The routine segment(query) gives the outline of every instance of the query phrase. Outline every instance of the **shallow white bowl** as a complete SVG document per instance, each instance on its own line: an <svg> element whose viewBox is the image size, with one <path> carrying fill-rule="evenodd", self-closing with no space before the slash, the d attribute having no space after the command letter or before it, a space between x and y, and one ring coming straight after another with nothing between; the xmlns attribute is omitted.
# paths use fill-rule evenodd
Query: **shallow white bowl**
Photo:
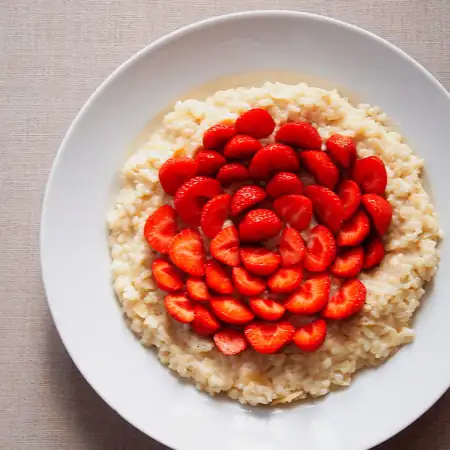
<svg viewBox="0 0 450 450"><path fill-rule="evenodd" d="M124 161L126 149L142 128L159 111L194 87L208 80L234 73L274 69L296 71L327 79L356 93L365 102L378 105L395 120L418 154L427 159L427 170L443 229L449 229L448 185L450 161L449 142L450 98L440 84L414 60L387 42L361 29L330 19L303 13L270 11L236 14L213 19L189 26L153 43L124 64L107 79L83 108L67 133L55 161L47 187L41 225L41 258L46 291L54 320L67 350L86 379L105 401L129 422L150 436L178 450L271 450L275 449L340 450L366 449L390 437L412 422L436 401L450 385L450 359L448 355L450 303L449 248L443 242L441 266L431 291L415 321L417 339L380 368L369 370L358 376L350 388L334 393L316 403L300 403L287 408L248 408L224 399L213 399L199 392L189 383L181 382L159 363L154 354L140 345L126 326L111 287L105 216L117 191L119 170Z"/></svg>

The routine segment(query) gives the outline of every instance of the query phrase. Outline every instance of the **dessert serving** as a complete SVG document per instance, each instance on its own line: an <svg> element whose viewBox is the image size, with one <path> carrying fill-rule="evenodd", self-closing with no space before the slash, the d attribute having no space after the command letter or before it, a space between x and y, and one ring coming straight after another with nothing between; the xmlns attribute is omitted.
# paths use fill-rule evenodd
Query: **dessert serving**
<svg viewBox="0 0 450 450"><path fill-rule="evenodd" d="M440 261L437 246L441 234L433 207L420 179L424 161L415 156L400 134L390 128L386 115L371 105L353 105L337 92L300 84L265 83L261 88L242 88L220 91L203 101L187 100L176 104L173 112L166 115L160 129L129 158L122 170L121 190L108 219L113 285L131 329L145 346L156 347L160 361L183 377L192 379L198 388L213 395L223 392L245 404L286 403L309 396L323 396L337 386L348 386L354 373L362 368L380 364L415 336L410 322Z"/></svg>

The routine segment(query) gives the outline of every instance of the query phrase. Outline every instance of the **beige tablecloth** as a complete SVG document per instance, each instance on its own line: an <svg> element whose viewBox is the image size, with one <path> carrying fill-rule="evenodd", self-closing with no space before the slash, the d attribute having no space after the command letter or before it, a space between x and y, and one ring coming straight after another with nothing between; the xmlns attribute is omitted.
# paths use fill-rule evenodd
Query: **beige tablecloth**
<svg viewBox="0 0 450 450"><path fill-rule="evenodd" d="M263 9L295 9L328 15L366 28L400 46L428 68L450 90L450 0L116 0L0 0L0 278L0 449L72 450L159 449L164 448L126 423L97 396L76 370L63 347L49 315L40 278L38 247L39 216L44 187L53 158L65 132L76 113L99 83L120 63L151 41L185 24L211 16L237 11ZM413 425L378 449L440 450L450 449L450 393Z"/></svg>

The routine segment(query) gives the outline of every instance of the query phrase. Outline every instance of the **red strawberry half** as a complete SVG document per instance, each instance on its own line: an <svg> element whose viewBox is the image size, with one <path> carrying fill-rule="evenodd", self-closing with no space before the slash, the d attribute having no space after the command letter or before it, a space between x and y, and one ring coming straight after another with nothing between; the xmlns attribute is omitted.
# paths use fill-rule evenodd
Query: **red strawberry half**
<svg viewBox="0 0 450 450"><path fill-rule="evenodd" d="M295 314L313 314L322 310L327 304L329 297L331 285L330 277L325 274L318 274L312 276L302 284L298 290L289 297L285 305L287 310Z"/></svg>
<svg viewBox="0 0 450 450"><path fill-rule="evenodd" d="M173 196L182 185L196 175L198 170L198 165L197 161L190 158L170 158L161 167L159 171L159 178L161 185L166 193Z"/></svg>
<svg viewBox="0 0 450 450"><path fill-rule="evenodd" d="M385 255L384 245L379 237L375 237L368 242L365 246L365 256L363 266L364 269L369 269L376 266L380 264L383 259Z"/></svg>
<svg viewBox="0 0 450 450"><path fill-rule="evenodd" d="M161 253L165 254L169 253L171 243L177 232L176 213L174 209L169 205L163 205L151 215L148 218L144 227L144 237L149 245L155 250Z"/></svg>
<svg viewBox="0 0 450 450"><path fill-rule="evenodd" d="M248 185L242 187L236 191L232 198L231 203L231 214L235 216L248 209L252 207L266 198L266 193L264 189L259 186L255 185Z"/></svg>
<svg viewBox="0 0 450 450"><path fill-rule="evenodd" d="M234 125L222 123L220 123L211 127L205 131L203 138L203 145L205 149L219 149L223 147L229 139L233 137L236 132Z"/></svg>
<svg viewBox="0 0 450 450"><path fill-rule="evenodd" d="M262 278L248 272L245 268L241 267L234 267L232 270L232 276L234 284L236 288L242 295L249 296L256 296L261 294L265 290L266 286L266 281Z"/></svg>
<svg viewBox="0 0 450 450"><path fill-rule="evenodd" d="M164 305L168 313L176 320L183 323L191 323L194 319L194 306L185 294L178 293L167 294L164 300Z"/></svg>
<svg viewBox="0 0 450 450"><path fill-rule="evenodd" d="M231 266L236 266L240 263L239 250L239 236L235 226L230 226L220 231L210 243L210 251L213 257L225 264Z"/></svg>
<svg viewBox="0 0 450 450"><path fill-rule="evenodd" d="M221 231L223 224L228 217L231 198L230 194L221 194L208 201L203 208L200 221L201 227L206 236L212 239Z"/></svg>
<svg viewBox="0 0 450 450"><path fill-rule="evenodd" d="M225 165L221 167L216 177L219 182L224 186L228 186L233 183L236 183L246 181L250 179L250 174L247 168L243 164L237 163L231 163Z"/></svg>
<svg viewBox="0 0 450 450"><path fill-rule="evenodd" d="M154 260L152 264L152 271L153 275L156 280L158 287L163 290L170 292L174 292L183 289L183 282L175 267L163 258L159 258Z"/></svg>
<svg viewBox="0 0 450 450"><path fill-rule="evenodd" d="M243 333L239 331L232 329L224 329L217 332L214 336L214 342L219 351L221 351L224 355L229 356L233 356L238 354L244 351L247 347L247 342L245 337Z"/></svg>
<svg viewBox="0 0 450 450"><path fill-rule="evenodd" d="M274 212L267 209L256 209L249 211L239 225L239 234L242 241L247 242L256 242L265 240L276 236L282 230L282 223L278 217Z"/></svg>
<svg viewBox="0 0 450 450"><path fill-rule="evenodd" d="M320 150L322 145L322 140L316 128L307 122L290 122L281 126L275 136L277 142L304 149Z"/></svg>
<svg viewBox="0 0 450 450"><path fill-rule="evenodd" d="M219 297L213 297L210 303L214 313L218 319L224 322L236 325L241 325L247 323L254 319L254 314L240 301L230 296L221 296Z"/></svg>
<svg viewBox="0 0 450 450"><path fill-rule="evenodd" d="M197 153L195 159L198 165L197 175L211 176L217 173L218 170L226 163L226 159L219 152L213 151L202 150Z"/></svg>
<svg viewBox="0 0 450 450"><path fill-rule="evenodd" d="M353 178L358 184L364 193L371 193L383 195L385 191L387 183L387 174L385 166L382 160L376 156L371 156L357 160L353 169Z"/></svg>
<svg viewBox="0 0 450 450"><path fill-rule="evenodd" d="M352 279L347 281L342 285L337 294L332 297L325 308L322 312L323 316L330 319L343 319L355 314L361 310L365 303L366 295L366 287L357 279Z"/></svg>
<svg viewBox="0 0 450 450"><path fill-rule="evenodd" d="M303 262L306 269L312 272L321 272L326 270L334 260L336 255L336 244L333 236L329 229L322 225L318 225L312 229L308 238L306 249L306 253Z"/></svg>
<svg viewBox="0 0 450 450"><path fill-rule="evenodd" d="M303 165L313 176L316 182L327 187L332 190L334 189L339 179L339 171L326 153L322 151L303 151L300 155Z"/></svg>
<svg viewBox="0 0 450 450"><path fill-rule="evenodd" d="M281 258L278 254L264 247L242 247L240 251L241 260L247 270L257 275L266 276L274 272L279 266Z"/></svg>
<svg viewBox="0 0 450 450"><path fill-rule="evenodd" d="M230 139L226 145L224 150L224 154L227 159L245 159L250 157L254 155L263 145L256 139L250 136L246 135L239 134Z"/></svg>
<svg viewBox="0 0 450 450"><path fill-rule="evenodd" d="M303 195L286 195L276 199L274 203L274 209L281 218L292 227L298 230L303 230L307 228L311 220L313 209L311 200Z"/></svg>
<svg viewBox="0 0 450 450"><path fill-rule="evenodd" d="M299 167L299 162L296 154L292 148L283 144L270 144L259 150L255 155L252 160L249 168L251 176L255 178L264 180L270 178L272 174L282 171L291 172L296 172Z"/></svg>
<svg viewBox="0 0 450 450"><path fill-rule="evenodd" d="M339 186L337 193L342 202L343 206L343 220L346 220L352 217L357 210L360 204L361 200L361 194L358 184L351 180L344 180Z"/></svg>
<svg viewBox="0 0 450 450"><path fill-rule="evenodd" d="M189 277L186 282L186 290L188 295L191 300L198 301L209 301L210 296L207 285L203 279L199 277Z"/></svg>
<svg viewBox="0 0 450 450"><path fill-rule="evenodd" d="M253 348L256 351L263 354L273 354L280 350L282 347L291 342L295 332L295 329L292 324L286 321L275 323L271 323L257 322L247 325L244 332L249 343Z"/></svg>
<svg viewBox="0 0 450 450"><path fill-rule="evenodd" d="M358 247L346 249L340 252L330 267L330 272L334 275L339 277L348 278L352 278L358 275L361 271L363 267L364 255L364 251L362 247L358 245Z"/></svg>
<svg viewBox="0 0 450 450"><path fill-rule="evenodd" d="M301 235L298 231L293 228L285 228L282 233L279 246L279 250L281 258L281 263L283 267L293 266L301 262L303 259L305 252L305 245L303 239Z"/></svg>
<svg viewBox="0 0 450 450"><path fill-rule="evenodd" d="M194 305L194 319L192 323L192 328L194 332L201 336L208 336L213 334L220 329L220 323L208 309L201 305Z"/></svg>
<svg viewBox="0 0 450 450"><path fill-rule="evenodd" d="M267 137L274 131L275 123L272 117L266 110L259 108L253 108L240 115L236 122L236 129L238 133L249 135L257 139L261 139Z"/></svg>
<svg viewBox="0 0 450 450"><path fill-rule="evenodd" d="M295 333L293 339L294 344L300 349L305 352L311 352L315 351L322 345L325 340L327 332L326 322L322 319L319 319L301 327Z"/></svg>
<svg viewBox="0 0 450 450"><path fill-rule="evenodd" d="M348 169L353 165L357 157L356 146L352 139L349 137L338 134L334 134L327 139L326 143L326 147L328 152L333 160L343 168Z"/></svg>
<svg viewBox="0 0 450 450"><path fill-rule="evenodd" d="M303 190L303 184L296 174L289 172L279 172L273 176L267 185L266 190L269 195L274 198L280 197L285 195L294 194L302 194Z"/></svg>
<svg viewBox="0 0 450 450"><path fill-rule="evenodd" d="M203 241L199 232L196 230L185 228L175 236L170 247L170 258L174 264L188 274L195 276L200 276L204 274L205 252L203 245Z"/></svg>
<svg viewBox="0 0 450 450"><path fill-rule="evenodd" d="M303 277L303 271L302 266L298 265L297 266L285 267L280 268L273 274L269 277L268 281L268 285L271 291L277 293L288 293L293 291L299 287L302 281Z"/></svg>
<svg viewBox="0 0 450 450"><path fill-rule="evenodd" d="M273 300L264 298L251 298L249 301L250 306L253 311L258 318L269 321L277 321L283 316L285 311L285 307L279 303Z"/></svg>
<svg viewBox="0 0 450 450"><path fill-rule="evenodd" d="M381 235L386 234L388 230L391 223L393 214L392 207L389 202L382 197L376 194L366 194L362 196L362 202L365 209L371 218L375 227L376 231Z"/></svg>
<svg viewBox="0 0 450 450"><path fill-rule="evenodd" d="M231 294L233 291L233 286L231 278L222 266L217 261L211 260L205 264L205 277L207 286L209 287L218 293L223 294Z"/></svg>
<svg viewBox="0 0 450 450"><path fill-rule="evenodd" d="M368 235L370 231L370 222L367 216L363 211L359 211L350 219L343 224L337 235L336 239L338 246L343 247L356 246L362 243Z"/></svg>

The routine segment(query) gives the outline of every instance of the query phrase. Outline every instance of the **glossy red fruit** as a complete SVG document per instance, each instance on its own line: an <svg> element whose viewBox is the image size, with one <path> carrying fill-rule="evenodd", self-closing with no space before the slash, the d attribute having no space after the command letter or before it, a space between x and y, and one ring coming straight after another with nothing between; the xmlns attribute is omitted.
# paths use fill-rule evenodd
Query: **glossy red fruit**
<svg viewBox="0 0 450 450"><path fill-rule="evenodd" d="M203 147L206 149L221 149L226 143L230 139L236 134L235 125L220 123L211 127L205 131L203 138Z"/></svg>
<svg viewBox="0 0 450 450"><path fill-rule="evenodd" d="M163 205L152 214L148 218L145 224L143 233L146 241L155 251L165 254L169 253L171 243L177 232L176 211L169 205Z"/></svg>
<svg viewBox="0 0 450 450"><path fill-rule="evenodd" d="M269 277L268 282L269 289L273 292L278 293L288 293L293 291L299 287L302 281L303 277L303 269L301 265L296 265L298 266L284 267L280 268L273 274Z"/></svg>
<svg viewBox="0 0 450 450"><path fill-rule="evenodd" d="M227 159L244 159L252 157L263 145L258 140L253 137L247 135L239 134L229 140L224 149L224 154Z"/></svg>
<svg viewBox="0 0 450 450"><path fill-rule="evenodd" d="M211 260L206 262L205 267L205 277L207 286L215 291L220 294L231 294L233 291L233 286L231 278L222 266L217 261Z"/></svg>
<svg viewBox="0 0 450 450"><path fill-rule="evenodd" d="M247 347L247 342L245 336L242 332L232 329L224 329L219 331L215 334L213 339L216 346L224 355L229 356L234 356L244 351Z"/></svg>
<svg viewBox="0 0 450 450"><path fill-rule="evenodd" d="M286 309L292 313L301 315L314 314L322 310L328 302L331 285L330 277L326 274L315 274L301 284L300 288L290 296L285 304Z"/></svg>
<svg viewBox="0 0 450 450"><path fill-rule="evenodd" d="M363 247L359 246L352 248L346 249L339 253L333 263L330 267L330 271L333 275L344 278L352 278L357 276L361 271L363 267L364 256L364 252Z"/></svg>
<svg viewBox="0 0 450 450"><path fill-rule="evenodd" d="M257 139L261 139L269 136L275 130L275 123L272 117L266 110L259 108L255 108L247 111L239 116L239 117L236 121L236 129L238 133L251 136Z"/></svg>
<svg viewBox="0 0 450 450"><path fill-rule="evenodd" d="M313 352L320 348L324 342L326 337L327 332L327 328L326 323L323 319L319 319L303 326L296 330L293 339L293 343L300 349L305 352Z"/></svg>
<svg viewBox="0 0 450 450"><path fill-rule="evenodd" d="M312 229L308 238L305 255L303 260L304 268L312 272L322 272L326 270L334 260L336 255L336 244L333 236L330 230L324 226L318 225Z"/></svg>
<svg viewBox="0 0 450 450"><path fill-rule="evenodd" d="M274 354L287 344L291 342L295 333L295 329L292 324L286 321L282 321L277 323L273 323L255 322L246 326L244 332L248 342L253 348L256 351L263 354Z"/></svg>
<svg viewBox="0 0 450 450"><path fill-rule="evenodd" d="M183 282L175 267L166 260L161 258L155 259L152 264L152 272L155 279L159 288L166 291L170 292L174 292L183 289Z"/></svg>
<svg viewBox="0 0 450 450"><path fill-rule="evenodd" d="M334 134L327 139L326 144L327 151L335 163L346 169L348 169L353 165L357 158L356 145L350 137L338 134Z"/></svg>
<svg viewBox="0 0 450 450"><path fill-rule="evenodd" d="M243 164L237 163L231 163L223 166L221 168L217 174L216 179L224 186L228 186L233 183L238 183L249 180L251 177L249 171Z"/></svg>
<svg viewBox="0 0 450 450"><path fill-rule="evenodd" d="M218 319L226 323L237 325L243 325L254 319L254 315L244 303L230 296L220 296L216 297L213 297L210 302L212 309Z"/></svg>
<svg viewBox="0 0 450 450"><path fill-rule="evenodd" d="M386 234L388 230L391 223L393 214L392 207L389 202L382 197L376 194L366 194L362 196L362 203L365 209L371 218L375 228L377 232L381 235Z"/></svg>
<svg viewBox="0 0 450 450"><path fill-rule="evenodd" d="M190 275L197 276L201 276L204 274L205 252L203 245L203 240L199 232L196 230L185 228L178 233L173 240L169 252L172 262L179 268Z"/></svg>
<svg viewBox="0 0 450 450"><path fill-rule="evenodd" d="M332 319L343 319L355 314L361 310L365 304L366 294L366 287L357 279L346 280L339 290L329 301L322 314L325 318Z"/></svg>
<svg viewBox="0 0 450 450"><path fill-rule="evenodd" d="M299 168L299 161L295 152L292 148L283 144L271 144L264 147L257 152L251 161L249 169L251 176L257 179L265 180L270 178L275 172L296 172Z"/></svg>
<svg viewBox="0 0 450 450"><path fill-rule="evenodd" d="M281 219L293 228L301 231L305 229L309 226L312 217L313 209L311 200L303 195L291 194L292 195L287 195L277 198L274 202L274 209Z"/></svg>
<svg viewBox="0 0 450 450"><path fill-rule="evenodd" d="M314 126L307 122L290 122L281 126L276 134L275 138L277 142L304 149L320 150L322 145L322 140L318 131Z"/></svg>
<svg viewBox="0 0 450 450"><path fill-rule="evenodd" d="M223 224L228 217L230 208L231 196L228 194L222 194L213 198L206 203L202 210L200 224L203 231L206 236L211 239L213 238L221 231Z"/></svg>
<svg viewBox="0 0 450 450"><path fill-rule="evenodd" d="M336 241L338 246L343 247L351 247L356 246L361 244L368 235L370 231L370 222L367 216L363 211L359 211L351 218L343 224L336 237Z"/></svg>
<svg viewBox="0 0 450 450"><path fill-rule="evenodd" d="M303 239L301 235L298 231L293 228L285 228L282 233L279 245L279 250L281 258L281 264L283 267L287 267L295 265L302 261L305 253L305 245Z"/></svg>
<svg viewBox="0 0 450 450"><path fill-rule="evenodd" d="M170 158L162 165L159 171L159 179L162 187L166 193L173 196L180 187L186 182L195 176L196 176L198 169L198 162L190 158Z"/></svg>
<svg viewBox="0 0 450 450"><path fill-rule="evenodd" d="M387 174L385 166L382 160L377 155L356 160L353 170L353 179L358 183L363 193L372 193L382 195L385 193L387 182Z"/></svg>
<svg viewBox="0 0 450 450"><path fill-rule="evenodd" d="M193 303L189 300L187 296L181 293L173 293L166 295L164 301L164 305L168 313L176 320L183 323L189 323L193 321L195 316L194 313L194 307Z"/></svg>
<svg viewBox="0 0 450 450"><path fill-rule="evenodd" d="M236 227L232 225L220 231L210 243L210 251L212 256L219 261L229 266L236 266L240 263L239 248L240 244L239 237Z"/></svg>
<svg viewBox="0 0 450 450"><path fill-rule="evenodd" d="M256 242L265 240L275 236L282 230L282 223L278 217L274 212L267 209L255 209L247 213L239 225L239 234L242 242Z"/></svg>
<svg viewBox="0 0 450 450"><path fill-rule="evenodd" d="M217 332L220 328L220 323L215 317L208 309L201 305L197 304L198 305L194 305L194 319L192 323L192 328L194 332L201 336L209 336Z"/></svg>
<svg viewBox="0 0 450 450"><path fill-rule="evenodd" d="M210 297L209 291L207 286L203 278L197 277L189 277L186 282L186 291L190 299L196 301L209 301Z"/></svg>
<svg viewBox="0 0 450 450"><path fill-rule="evenodd" d="M236 288L242 295L249 296L256 296L261 294L266 288L266 281L262 278L251 273L242 267L234 267L232 270L232 276L234 284Z"/></svg>
<svg viewBox="0 0 450 450"><path fill-rule="evenodd" d="M211 176L215 175L222 166L226 164L226 159L219 153L215 151L210 151L204 150L196 153L195 160L198 165L197 175Z"/></svg>
<svg viewBox="0 0 450 450"><path fill-rule="evenodd" d="M254 274L262 276L266 276L274 272L278 268L281 259L279 254L264 247L242 247L240 250L241 259L246 269Z"/></svg>
<svg viewBox="0 0 450 450"><path fill-rule="evenodd" d="M339 170L326 153L322 151L305 151L300 154L302 163L306 170L311 173L317 183L322 185L332 190L334 189L338 182L339 178Z"/></svg>
<svg viewBox="0 0 450 450"><path fill-rule="evenodd" d="M376 266L380 264L383 259L385 255L384 245L379 237L375 237L368 242L365 246L365 256L363 266L364 269L369 269Z"/></svg>
<svg viewBox="0 0 450 450"><path fill-rule="evenodd" d="M238 189L234 194L231 200L231 205L230 207L232 216L236 216L246 210L251 208L266 198L266 194L265 190L261 187L256 185L247 185Z"/></svg>
<svg viewBox="0 0 450 450"><path fill-rule="evenodd" d="M360 204L361 200L361 193L358 185L356 182L347 179L340 183L338 188L337 193L342 202L343 206L343 221L347 220L353 216L357 210Z"/></svg>
<svg viewBox="0 0 450 450"><path fill-rule="evenodd" d="M249 304L252 310L258 318L269 321L276 321L280 319L284 315L285 311L285 307L281 304L273 300L264 298L260 298L256 297L249 300Z"/></svg>
<svg viewBox="0 0 450 450"><path fill-rule="evenodd" d="M280 197L285 195L294 194L302 194L303 190L303 184L297 175L291 172L279 172L273 176L266 186L266 190L269 195L274 198Z"/></svg>

